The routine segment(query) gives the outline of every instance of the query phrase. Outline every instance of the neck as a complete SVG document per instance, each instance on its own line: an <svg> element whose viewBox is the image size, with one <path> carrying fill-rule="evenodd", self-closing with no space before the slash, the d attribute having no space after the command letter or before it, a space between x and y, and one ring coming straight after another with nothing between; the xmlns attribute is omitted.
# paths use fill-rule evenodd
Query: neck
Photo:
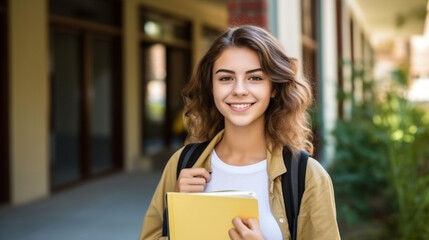
<svg viewBox="0 0 429 240"><path fill-rule="evenodd" d="M265 131L263 126L243 127L230 127L226 124L224 135L222 139L215 148L216 152L222 161L231 165L235 165L240 166L253 164L266 159L267 146L266 141L265 135Z"/></svg>

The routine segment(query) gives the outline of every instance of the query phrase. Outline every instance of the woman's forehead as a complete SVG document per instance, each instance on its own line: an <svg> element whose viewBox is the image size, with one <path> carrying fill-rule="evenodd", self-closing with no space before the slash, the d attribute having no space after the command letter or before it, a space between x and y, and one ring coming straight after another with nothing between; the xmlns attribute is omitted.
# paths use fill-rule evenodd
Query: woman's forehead
<svg viewBox="0 0 429 240"><path fill-rule="evenodd" d="M213 67L214 73L220 68L224 68L248 71L250 69L262 68L261 67L259 56L256 51L246 47L230 47L221 52L218 57L215 61Z"/></svg>

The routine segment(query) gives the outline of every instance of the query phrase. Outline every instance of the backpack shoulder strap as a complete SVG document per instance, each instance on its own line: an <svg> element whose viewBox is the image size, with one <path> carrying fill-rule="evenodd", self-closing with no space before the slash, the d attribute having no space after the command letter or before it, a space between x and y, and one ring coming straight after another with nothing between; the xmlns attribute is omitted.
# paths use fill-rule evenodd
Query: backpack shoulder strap
<svg viewBox="0 0 429 240"><path fill-rule="evenodd" d="M185 146L180 155L177 167L176 174L176 179L177 179L179 175L181 170L185 168L191 168L196 162L199 157L205 149L206 148L210 141L205 141L207 142L196 143L192 143Z"/></svg>
<svg viewBox="0 0 429 240"><path fill-rule="evenodd" d="M288 172L282 175L282 187L284 202L286 210L286 214L288 219L289 229L291 235L291 239L295 240L297 236L297 222L302 196L305 190L305 182L306 168L309 155L307 152L301 150L297 156L293 156L290 150L286 147L284 147L283 152L283 159Z"/></svg>
<svg viewBox="0 0 429 240"><path fill-rule="evenodd" d="M197 143L192 143L185 146L180 155L176 171L176 179L177 179L179 175L181 170L185 168L190 168L194 165L197 160L209 143L211 141L205 141L207 142ZM168 236L168 216L167 209L165 209L163 215L162 237L163 236Z"/></svg>

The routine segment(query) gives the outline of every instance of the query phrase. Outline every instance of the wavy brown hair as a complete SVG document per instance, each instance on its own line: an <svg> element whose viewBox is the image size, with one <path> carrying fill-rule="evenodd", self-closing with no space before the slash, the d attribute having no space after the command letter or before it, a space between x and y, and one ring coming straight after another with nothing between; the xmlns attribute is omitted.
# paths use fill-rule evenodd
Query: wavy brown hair
<svg viewBox="0 0 429 240"><path fill-rule="evenodd" d="M185 104L184 114L188 132L187 142L198 142L210 140L220 131L224 128L224 118L215 106L212 89L213 64L225 49L233 47L245 47L254 51L258 54L262 69L272 82L274 95L265 113L265 130L267 139L271 144L287 146L295 153L301 148L312 153L310 118L307 110L312 102L311 86L306 79L298 75L298 64L296 59L287 56L278 42L271 34L259 27L247 25L228 29L216 39L208 51L200 61L183 93Z"/></svg>

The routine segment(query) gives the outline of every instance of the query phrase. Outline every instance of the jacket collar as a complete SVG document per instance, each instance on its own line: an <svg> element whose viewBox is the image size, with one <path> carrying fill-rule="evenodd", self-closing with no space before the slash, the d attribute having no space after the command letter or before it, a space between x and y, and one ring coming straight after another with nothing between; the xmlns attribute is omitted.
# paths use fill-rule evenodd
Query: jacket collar
<svg viewBox="0 0 429 240"><path fill-rule="evenodd" d="M270 144L267 150L267 170L269 177L270 182L274 181L274 179L283 174L287 171L286 167L284 164L282 153L282 147L274 147ZM195 166L206 168L209 172L212 172L211 163L211 154L213 150L217 144L222 138L225 130L222 130L212 139L206 149L204 150L195 164Z"/></svg>

